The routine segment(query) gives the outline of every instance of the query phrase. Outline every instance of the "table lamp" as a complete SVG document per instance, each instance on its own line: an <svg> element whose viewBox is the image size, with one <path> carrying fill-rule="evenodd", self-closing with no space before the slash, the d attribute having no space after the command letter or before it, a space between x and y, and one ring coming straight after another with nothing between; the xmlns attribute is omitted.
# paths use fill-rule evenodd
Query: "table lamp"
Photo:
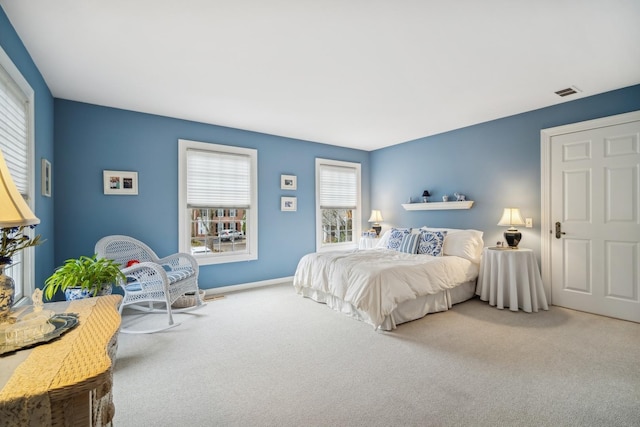
<svg viewBox="0 0 640 427"><path fill-rule="evenodd" d="M13 182L1 151L0 152L0 230L2 230L2 235L12 236L15 228L23 226L37 225L41 221L35 216L26 203ZM15 245L12 249L11 244L7 243L6 249L3 238L2 247L2 255L0 255L0 323L4 323L8 321L8 316L14 301L15 284L12 278L4 275L4 267L11 264L11 255L17 250ZM27 247L28 242L24 242L17 246L20 248ZM30 243L37 244L37 239L33 239Z"/></svg>
<svg viewBox="0 0 640 427"><path fill-rule="evenodd" d="M379 236L381 230L381 226L379 223L384 220L383 219L380 210L371 210L371 215L368 221L368 222L372 222L374 223L372 227L376 232L376 235Z"/></svg>
<svg viewBox="0 0 640 427"><path fill-rule="evenodd" d="M508 246L512 248L517 249L518 245L521 240L522 235L514 226L526 225L520 213L519 208L505 208L502 217L497 225L502 226L508 226L509 228L504 232L504 236Z"/></svg>

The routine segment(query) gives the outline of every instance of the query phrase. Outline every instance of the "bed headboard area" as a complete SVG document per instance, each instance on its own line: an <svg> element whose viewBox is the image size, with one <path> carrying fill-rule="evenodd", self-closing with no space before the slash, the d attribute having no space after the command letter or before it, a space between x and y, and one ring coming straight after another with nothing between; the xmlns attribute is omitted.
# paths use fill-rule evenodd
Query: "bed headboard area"
<svg viewBox="0 0 640 427"><path fill-rule="evenodd" d="M410 253L438 256L457 256L479 264L484 244L482 231L471 229L433 228L426 227L416 228L392 228L384 233L375 247Z"/></svg>

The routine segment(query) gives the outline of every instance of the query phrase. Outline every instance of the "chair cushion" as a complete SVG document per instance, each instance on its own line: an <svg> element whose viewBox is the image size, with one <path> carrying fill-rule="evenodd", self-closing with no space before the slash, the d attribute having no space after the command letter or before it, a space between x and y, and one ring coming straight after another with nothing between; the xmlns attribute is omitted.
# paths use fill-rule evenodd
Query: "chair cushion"
<svg viewBox="0 0 640 427"><path fill-rule="evenodd" d="M124 287L125 290L129 292L138 292L142 290L141 286L139 282L135 281L136 282L130 282L126 285Z"/></svg>
<svg viewBox="0 0 640 427"><path fill-rule="evenodd" d="M190 268L188 269L175 270L167 272L167 274L170 284L176 283L178 281L183 280L194 275L194 270Z"/></svg>
<svg viewBox="0 0 640 427"><path fill-rule="evenodd" d="M190 268L184 269L171 271L167 271L167 276L169 280L169 284L173 284L181 280L183 280L194 275L194 270ZM142 290L141 284L137 281L129 281L124 287L127 291L132 292L138 292Z"/></svg>

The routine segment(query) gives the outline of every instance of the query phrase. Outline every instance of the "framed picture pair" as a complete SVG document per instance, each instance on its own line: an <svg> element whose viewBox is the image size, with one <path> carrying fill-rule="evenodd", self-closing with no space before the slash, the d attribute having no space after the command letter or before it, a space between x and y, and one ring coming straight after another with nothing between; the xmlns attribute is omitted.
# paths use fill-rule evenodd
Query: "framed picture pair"
<svg viewBox="0 0 640 427"><path fill-rule="evenodd" d="M104 170L103 173L103 189L105 195L138 195L138 176L137 172Z"/></svg>
<svg viewBox="0 0 640 427"><path fill-rule="evenodd" d="M280 182L281 186L281 190L297 190L297 177L294 175L286 175L282 174ZM281 211L297 211L297 197L283 196L281 198Z"/></svg>

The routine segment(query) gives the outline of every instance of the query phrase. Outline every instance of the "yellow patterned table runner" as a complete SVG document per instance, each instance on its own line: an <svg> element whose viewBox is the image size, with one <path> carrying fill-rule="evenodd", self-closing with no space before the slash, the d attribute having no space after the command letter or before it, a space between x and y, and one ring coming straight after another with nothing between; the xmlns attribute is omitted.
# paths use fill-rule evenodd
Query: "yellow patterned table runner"
<svg viewBox="0 0 640 427"><path fill-rule="evenodd" d="M8 381L0 392L0 426L49 426L56 408L52 406L52 401L60 400L79 392L97 389L106 383L110 387L112 362L109 356L107 346L120 327L120 316L116 308L122 298L118 295L71 301L65 311L79 314L79 325L56 340L33 348L28 358L17 367Z"/></svg>

